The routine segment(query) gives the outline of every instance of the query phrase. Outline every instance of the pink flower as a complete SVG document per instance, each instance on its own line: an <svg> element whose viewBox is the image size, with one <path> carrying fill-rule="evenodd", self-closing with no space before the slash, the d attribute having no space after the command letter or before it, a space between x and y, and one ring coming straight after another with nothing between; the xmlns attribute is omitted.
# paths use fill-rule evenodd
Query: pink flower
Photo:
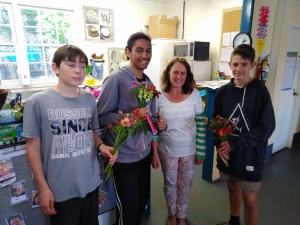
<svg viewBox="0 0 300 225"><path fill-rule="evenodd" d="M116 138L114 142L112 155L113 154L115 154L126 142L130 136L135 137L138 127L143 125L143 122L138 114L139 110L138 109L133 111L135 112L129 113L124 113L121 111L117 112L122 118L117 120L115 125L113 125L109 124L108 127L114 131L116 135ZM108 163L105 170L107 172L106 175L106 180L109 178L112 172L112 165Z"/></svg>
<svg viewBox="0 0 300 225"><path fill-rule="evenodd" d="M132 84L131 88L136 88L140 86L140 84L136 81L132 81Z"/></svg>
<svg viewBox="0 0 300 225"><path fill-rule="evenodd" d="M136 120L134 119L130 119L130 123L132 127L133 126L136 124Z"/></svg>
<svg viewBox="0 0 300 225"><path fill-rule="evenodd" d="M122 121L121 119L121 124L125 127L130 127L131 126L130 119L127 117L125 117Z"/></svg>

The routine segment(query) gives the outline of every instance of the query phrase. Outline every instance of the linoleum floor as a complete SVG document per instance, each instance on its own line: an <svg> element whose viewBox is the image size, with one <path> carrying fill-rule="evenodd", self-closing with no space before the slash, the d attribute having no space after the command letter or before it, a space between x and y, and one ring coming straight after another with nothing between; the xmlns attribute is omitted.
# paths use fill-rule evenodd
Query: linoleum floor
<svg viewBox="0 0 300 225"><path fill-rule="evenodd" d="M259 214L259 225L300 225L300 147L293 149L284 149L272 155L271 159L265 163L265 166L261 188L258 194ZM202 166L197 166L195 172L186 220L188 225L212 225L229 219L229 207L228 194L226 182L219 179L211 183L206 181L201 178L202 174ZM161 169L156 170L152 169L151 173L151 213L143 217L142 225L166 225L167 215L165 200L163 192L163 178ZM243 208L243 204L241 207L241 225L244 225Z"/></svg>

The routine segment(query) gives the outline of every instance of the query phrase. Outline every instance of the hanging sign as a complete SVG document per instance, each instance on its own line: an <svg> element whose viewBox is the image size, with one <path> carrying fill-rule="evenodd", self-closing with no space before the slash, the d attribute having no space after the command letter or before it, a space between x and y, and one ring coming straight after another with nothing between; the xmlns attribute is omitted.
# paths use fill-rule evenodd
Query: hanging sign
<svg viewBox="0 0 300 225"><path fill-rule="evenodd" d="M264 39L256 39L256 43L257 47L258 56L261 56L262 52L264 48L264 46L266 42L266 40Z"/></svg>
<svg viewBox="0 0 300 225"><path fill-rule="evenodd" d="M256 38L257 38L256 42L258 51L258 55L260 56L264 47L266 40L267 33L268 27L269 17L270 11L270 7L260 5L258 20L257 33Z"/></svg>

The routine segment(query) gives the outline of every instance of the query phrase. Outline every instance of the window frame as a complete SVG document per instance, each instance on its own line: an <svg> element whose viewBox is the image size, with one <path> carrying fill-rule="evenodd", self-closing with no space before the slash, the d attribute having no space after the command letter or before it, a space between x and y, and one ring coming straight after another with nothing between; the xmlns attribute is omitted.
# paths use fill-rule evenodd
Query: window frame
<svg viewBox="0 0 300 225"><path fill-rule="evenodd" d="M78 32L75 33L75 26L77 22L74 18L81 18L79 14L80 11L78 3L74 2L74 4L70 7L70 2L66 2L65 5L59 5L59 7L56 7L47 3L25 3L20 0L16 1L12 0L10 1L2 1L0 2L2 5L6 5L11 8L12 15L11 22L13 39L15 42L11 44L16 46L16 57L21 60L17 61L18 66L19 80L0 80L1 88L8 89L12 91L33 90L43 90L49 87L51 87L57 84L57 78L37 79L30 79L29 63L27 59L27 51L25 39L23 29L16 30L23 27L21 15L21 7L31 8L35 8L39 10L43 9L48 10L53 10L70 12L72 15L70 32L71 32L71 44L76 44L76 35ZM29 75L29 80L24 79L24 75ZM62 44L55 44L55 46L59 46Z"/></svg>

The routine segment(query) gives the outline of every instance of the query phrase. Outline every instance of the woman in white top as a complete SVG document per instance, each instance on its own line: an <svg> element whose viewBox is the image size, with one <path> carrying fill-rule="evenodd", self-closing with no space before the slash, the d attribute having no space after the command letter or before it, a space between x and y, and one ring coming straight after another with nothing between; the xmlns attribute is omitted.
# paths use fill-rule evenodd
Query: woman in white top
<svg viewBox="0 0 300 225"><path fill-rule="evenodd" d="M155 169L159 167L159 160L162 166L162 170L164 177L164 192L167 204L168 216L169 214L167 225L186 225L185 219L194 171L195 165L200 165L204 161L206 149L205 140L205 129L203 113L204 109L199 92L195 88L195 82L188 62L182 58L177 58L172 60L164 71L161 80L162 92L157 101L158 109L166 120L168 125L167 129L159 133L154 139L152 143L153 154L152 155L152 167Z"/></svg>

